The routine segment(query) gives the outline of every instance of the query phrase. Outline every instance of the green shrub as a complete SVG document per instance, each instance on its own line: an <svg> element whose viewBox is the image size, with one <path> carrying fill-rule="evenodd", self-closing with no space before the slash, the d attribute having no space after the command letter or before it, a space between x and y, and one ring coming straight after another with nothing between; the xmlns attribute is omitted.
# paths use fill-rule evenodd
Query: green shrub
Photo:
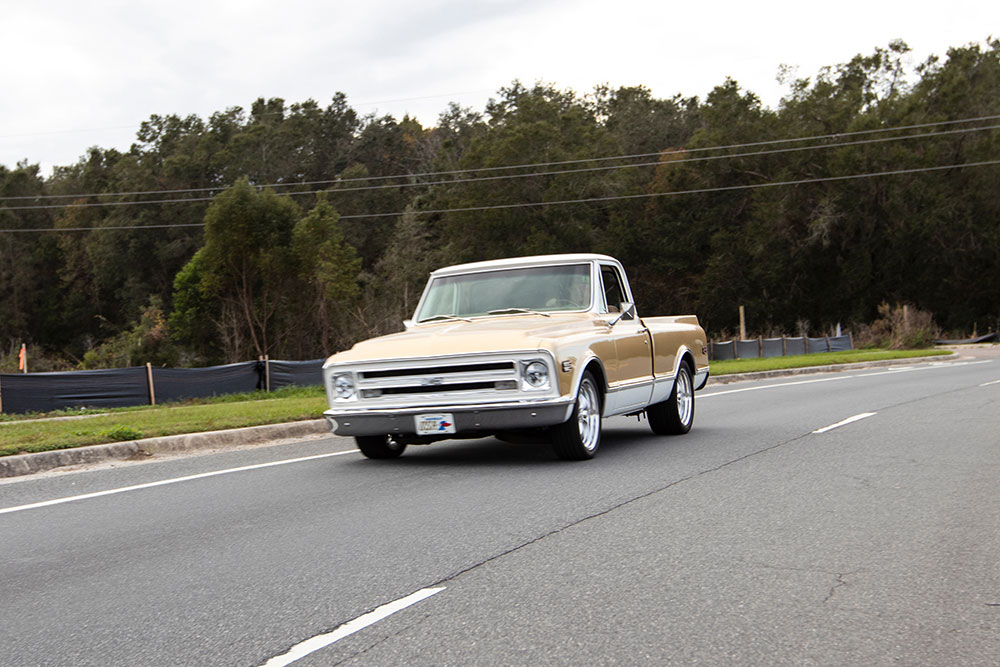
<svg viewBox="0 0 1000 667"><path fill-rule="evenodd" d="M879 317L872 324L859 327L854 337L855 346L859 348L918 349L932 347L936 339L940 337L940 329L935 323L932 314L908 304L891 306L884 301L878 308Z"/></svg>
<svg viewBox="0 0 1000 667"><path fill-rule="evenodd" d="M126 441L139 439L144 436L142 431L133 427L118 424L100 433L101 437L109 440L120 441Z"/></svg>

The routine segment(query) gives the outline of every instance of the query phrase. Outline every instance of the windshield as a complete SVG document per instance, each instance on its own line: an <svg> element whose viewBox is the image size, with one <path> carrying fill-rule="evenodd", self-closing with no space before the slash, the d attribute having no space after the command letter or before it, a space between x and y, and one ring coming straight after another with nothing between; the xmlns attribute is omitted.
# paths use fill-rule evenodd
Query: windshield
<svg viewBox="0 0 1000 667"><path fill-rule="evenodd" d="M591 294L590 266L586 264L574 265L548 266L520 268L474 273L434 278L416 318L419 323L434 318L483 316L501 311L517 312L526 310L543 312L587 310L590 306Z"/></svg>

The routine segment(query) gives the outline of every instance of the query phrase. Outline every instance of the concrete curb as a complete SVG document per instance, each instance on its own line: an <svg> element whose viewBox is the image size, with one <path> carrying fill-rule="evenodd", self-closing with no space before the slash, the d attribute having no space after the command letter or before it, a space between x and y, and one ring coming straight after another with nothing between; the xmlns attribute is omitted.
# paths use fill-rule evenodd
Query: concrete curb
<svg viewBox="0 0 1000 667"><path fill-rule="evenodd" d="M217 447L233 447L243 445L265 443L282 439L303 437L328 433L329 428L324 418L304 421L216 431L149 438L117 443L96 445L37 453L0 457L0 479L31 474L66 466L95 463L110 460L135 460L161 453L184 452Z"/></svg>
<svg viewBox="0 0 1000 667"><path fill-rule="evenodd" d="M329 428L324 418L297 422L151 438L111 444L96 445L37 453L0 457L0 478L22 476L66 466L95 463L111 460L137 460L160 453L173 453L215 448L267 443L278 440L328 434ZM709 377L708 384L726 384L734 382L892 366L924 362L931 360L952 360L960 355L957 351L951 355L946 355L778 370Z"/></svg>

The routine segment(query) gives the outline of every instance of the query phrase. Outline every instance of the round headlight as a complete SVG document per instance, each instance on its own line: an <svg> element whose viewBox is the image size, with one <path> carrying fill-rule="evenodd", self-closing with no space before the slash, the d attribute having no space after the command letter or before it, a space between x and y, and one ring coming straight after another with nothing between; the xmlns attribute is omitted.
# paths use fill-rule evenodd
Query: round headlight
<svg viewBox="0 0 1000 667"><path fill-rule="evenodd" d="M347 374L342 374L334 377L333 382L333 387L337 397L341 399L348 399L354 396L355 392L355 386L352 376Z"/></svg>
<svg viewBox="0 0 1000 667"><path fill-rule="evenodd" d="M534 361L529 363L524 367L523 376L526 383L533 388L540 388L548 385L549 374L548 367L543 363L539 361Z"/></svg>

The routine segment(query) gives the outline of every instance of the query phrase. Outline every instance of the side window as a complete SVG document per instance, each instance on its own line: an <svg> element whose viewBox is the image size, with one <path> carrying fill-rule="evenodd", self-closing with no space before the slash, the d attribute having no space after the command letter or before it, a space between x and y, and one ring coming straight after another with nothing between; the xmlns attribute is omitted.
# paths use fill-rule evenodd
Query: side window
<svg viewBox="0 0 1000 667"><path fill-rule="evenodd" d="M601 265L601 275L603 292L608 313L618 313L620 309L620 304L625 301L624 290L622 286L622 282L616 267L608 265Z"/></svg>

